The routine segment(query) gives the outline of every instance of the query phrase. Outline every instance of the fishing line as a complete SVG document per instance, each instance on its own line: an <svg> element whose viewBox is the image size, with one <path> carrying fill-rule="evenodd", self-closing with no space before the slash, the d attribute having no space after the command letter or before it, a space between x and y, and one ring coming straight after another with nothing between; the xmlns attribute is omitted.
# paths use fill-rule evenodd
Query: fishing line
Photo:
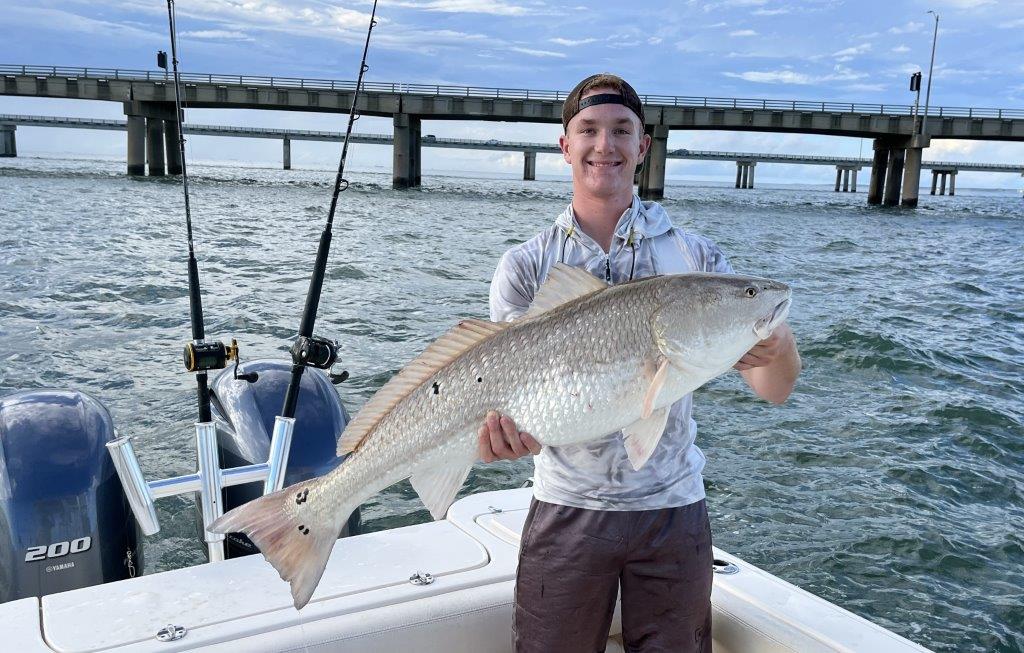
<svg viewBox="0 0 1024 653"><path fill-rule="evenodd" d="M332 228L340 194L349 188L349 182L343 176L354 122L358 119L357 106L365 72L369 69L366 60L372 31L377 22L375 15L378 0L374 0L357 79L354 90L340 159L327 220L319 242L313 273L311 277L299 329L298 336L291 349L293 363L291 377L285 395L281 416L290 418L294 416L302 374L307 365L328 370L337 359L337 343L326 339L312 336L322 289L332 236ZM347 377L347 373L331 377L339 382Z"/></svg>

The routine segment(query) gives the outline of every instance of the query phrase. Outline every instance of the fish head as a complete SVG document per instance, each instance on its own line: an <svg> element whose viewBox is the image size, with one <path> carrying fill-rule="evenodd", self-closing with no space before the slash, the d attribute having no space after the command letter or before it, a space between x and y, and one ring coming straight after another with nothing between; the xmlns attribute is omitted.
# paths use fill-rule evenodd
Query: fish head
<svg viewBox="0 0 1024 653"><path fill-rule="evenodd" d="M776 327L787 318L790 306L791 290L787 284L758 277L704 273L663 276L654 317L656 335L661 352L678 365L720 370L728 369L759 341L768 338Z"/></svg>

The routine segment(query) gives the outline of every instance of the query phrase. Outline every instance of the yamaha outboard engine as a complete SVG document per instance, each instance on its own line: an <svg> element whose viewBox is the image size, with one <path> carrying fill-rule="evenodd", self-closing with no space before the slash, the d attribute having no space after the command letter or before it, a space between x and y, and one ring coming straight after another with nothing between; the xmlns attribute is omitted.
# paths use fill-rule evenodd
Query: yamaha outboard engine
<svg viewBox="0 0 1024 653"><path fill-rule="evenodd" d="M221 372L211 384L211 401L214 420L217 427L221 469L257 464L267 460L275 418L280 412L291 373L291 363L280 360L258 359L239 364L237 374L258 374L255 381L237 380L231 369ZM285 486L328 473L343 460L336 452L338 439L350 419L327 374L320 369L306 368L301 380L294 433L288 458ZM223 504L225 512L262 495L262 484L249 483L225 488ZM226 558L237 557L259 552L244 534L232 533L226 539ZM358 531L359 513L357 509L340 536L354 534ZM202 516L197 509L197 522L202 533Z"/></svg>
<svg viewBox="0 0 1024 653"><path fill-rule="evenodd" d="M115 438L111 417L100 401L80 392L64 390L24 391L0 398L0 602L49 594L124 579L142 572L143 563L140 535L105 443Z"/></svg>

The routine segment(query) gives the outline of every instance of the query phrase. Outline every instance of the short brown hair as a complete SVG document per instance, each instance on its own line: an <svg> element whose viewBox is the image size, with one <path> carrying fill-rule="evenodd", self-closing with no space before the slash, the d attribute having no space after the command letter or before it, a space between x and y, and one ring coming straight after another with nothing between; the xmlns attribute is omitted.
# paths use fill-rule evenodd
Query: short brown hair
<svg viewBox="0 0 1024 653"><path fill-rule="evenodd" d="M602 88L614 89L623 99L625 106L634 112L640 120L642 129L645 121L642 102L633 87L620 77L610 73L599 73L586 78L576 85L567 97L563 105L562 115L563 129L567 131L567 127L571 119L580 111L579 104L584 94L593 89Z"/></svg>

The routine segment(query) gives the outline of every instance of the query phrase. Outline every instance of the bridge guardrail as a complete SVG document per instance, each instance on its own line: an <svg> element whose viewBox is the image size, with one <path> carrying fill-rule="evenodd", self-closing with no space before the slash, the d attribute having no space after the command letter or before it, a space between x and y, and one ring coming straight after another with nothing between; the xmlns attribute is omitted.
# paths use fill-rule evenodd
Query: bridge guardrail
<svg viewBox="0 0 1024 653"><path fill-rule="evenodd" d="M781 100L746 98L732 98L656 95L649 94L640 96L646 105L658 106L835 112L888 115L913 115L913 105L834 102L829 101ZM567 96L567 92L508 88L380 82L363 82L363 88L372 92L409 93L438 96L507 99L531 99L561 101ZM267 86L275 88L346 91L355 89L355 81L307 78L199 73L179 73L183 82L246 86ZM0 64L0 74L14 74L53 77L79 77L136 81L171 82L171 75L162 71L80 67L42 66ZM967 107L931 107L930 116L981 118L1024 119L1024 109L1010 109Z"/></svg>

